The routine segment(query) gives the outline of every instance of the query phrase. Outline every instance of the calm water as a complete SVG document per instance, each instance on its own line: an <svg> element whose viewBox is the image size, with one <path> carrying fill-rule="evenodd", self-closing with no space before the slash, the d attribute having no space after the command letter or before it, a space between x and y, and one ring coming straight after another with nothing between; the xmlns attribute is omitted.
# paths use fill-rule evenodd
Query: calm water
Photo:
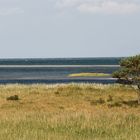
<svg viewBox="0 0 140 140"><path fill-rule="evenodd" d="M73 73L90 72L95 72L108 73L110 74L119 68L118 66L119 64L120 58L76 58L78 59L73 58L65 59L67 58L62 58L60 59L0 59L0 83L59 83L80 82L101 83L114 83L115 81L114 79L110 79L110 77L106 78L85 77L69 78L68 75Z"/></svg>

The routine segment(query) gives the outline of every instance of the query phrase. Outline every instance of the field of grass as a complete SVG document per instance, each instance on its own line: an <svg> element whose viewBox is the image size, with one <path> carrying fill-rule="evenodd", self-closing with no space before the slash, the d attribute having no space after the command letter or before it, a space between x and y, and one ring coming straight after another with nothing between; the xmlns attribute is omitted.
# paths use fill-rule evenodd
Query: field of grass
<svg viewBox="0 0 140 140"><path fill-rule="evenodd" d="M137 98L137 92L132 88L128 86L116 85L85 84L67 84L49 85L20 85L1 85L0 88L0 140L139 140L140 136L140 105L139 107L136 100ZM11 100L5 100L9 97L14 95L18 95L19 100L15 101Z"/></svg>
<svg viewBox="0 0 140 140"><path fill-rule="evenodd" d="M69 77L105 77L112 76L110 74L102 73L73 73L75 74L70 74Z"/></svg>

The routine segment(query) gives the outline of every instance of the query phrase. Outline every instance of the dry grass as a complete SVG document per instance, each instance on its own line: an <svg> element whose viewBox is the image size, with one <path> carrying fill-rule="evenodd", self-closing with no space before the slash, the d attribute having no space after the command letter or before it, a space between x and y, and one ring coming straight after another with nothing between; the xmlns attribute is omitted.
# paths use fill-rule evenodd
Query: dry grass
<svg viewBox="0 0 140 140"><path fill-rule="evenodd" d="M139 140L140 136L140 106L137 105L137 94L135 90L129 86L113 85L89 84L67 84L49 85L20 85L1 85L0 88L0 139L5 140L50 140L93 140L120 140L124 139L131 140ZM6 98L15 95L19 95L20 100L16 101L12 101L6 100Z"/></svg>

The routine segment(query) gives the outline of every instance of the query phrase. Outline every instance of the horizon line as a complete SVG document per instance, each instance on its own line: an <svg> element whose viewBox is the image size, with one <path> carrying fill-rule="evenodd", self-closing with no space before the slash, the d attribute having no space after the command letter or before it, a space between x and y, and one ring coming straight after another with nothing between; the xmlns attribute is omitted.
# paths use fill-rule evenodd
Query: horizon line
<svg viewBox="0 0 140 140"><path fill-rule="evenodd" d="M4 58L0 58L0 60L13 59L86 59L99 58L120 58L131 57L129 56L110 56L104 57L106 56L100 57L101 56L97 57L10 57Z"/></svg>

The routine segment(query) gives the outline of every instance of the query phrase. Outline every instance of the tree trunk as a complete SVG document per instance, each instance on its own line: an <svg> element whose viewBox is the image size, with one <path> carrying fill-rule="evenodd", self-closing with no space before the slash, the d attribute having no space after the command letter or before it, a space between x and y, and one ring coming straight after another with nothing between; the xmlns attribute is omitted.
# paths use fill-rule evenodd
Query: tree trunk
<svg viewBox="0 0 140 140"><path fill-rule="evenodd" d="M138 103L140 106L140 91L138 91Z"/></svg>
<svg viewBox="0 0 140 140"><path fill-rule="evenodd" d="M140 83L138 86L138 103L140 106Z"/></svg>

